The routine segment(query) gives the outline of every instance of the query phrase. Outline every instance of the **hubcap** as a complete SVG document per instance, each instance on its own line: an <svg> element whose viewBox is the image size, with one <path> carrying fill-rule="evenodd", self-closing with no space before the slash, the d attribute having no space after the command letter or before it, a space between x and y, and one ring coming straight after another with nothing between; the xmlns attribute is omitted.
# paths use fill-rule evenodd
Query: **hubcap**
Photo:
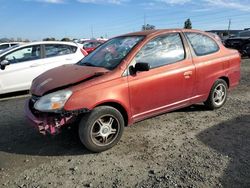
<svg viewBox="0 0 250 188"><path fill-rule="evenodd" d="M95 121L92 127L91 132L91 138L93 142L97 145L102 146L108 145L110 144L116 139L120 129L120 125L119 122L114 116L110 115L104 115Z"/></svg>
<svg viewBox="0 0 250 188"><path fill-rule="evenodd" d="M226 98L226 89L225 85L221 84L219 84L215 89L213 95L213 100L216 105L219 106L223 104Z"/></svg>

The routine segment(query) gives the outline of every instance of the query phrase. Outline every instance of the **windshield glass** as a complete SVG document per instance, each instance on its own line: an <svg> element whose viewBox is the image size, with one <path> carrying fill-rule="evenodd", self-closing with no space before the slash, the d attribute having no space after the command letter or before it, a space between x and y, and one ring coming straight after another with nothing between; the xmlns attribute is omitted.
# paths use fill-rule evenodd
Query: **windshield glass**
<svg viewBox="0 0 250 188"><path fill-rule="evenodd" d="M250 37L250 31L243 31L239 33L238 36L241 37Z"/></svg>
<svg viewBox="0 0 250 188"><path fill-rule="evenodd" d="M124 37L119 37L111 39L102 45L83 59L78 63L79 65L88 66L103 67L107 69L111 70L117 67L126 56L136 44L137 44L145 37L141 36L126 36Z"/></svg>

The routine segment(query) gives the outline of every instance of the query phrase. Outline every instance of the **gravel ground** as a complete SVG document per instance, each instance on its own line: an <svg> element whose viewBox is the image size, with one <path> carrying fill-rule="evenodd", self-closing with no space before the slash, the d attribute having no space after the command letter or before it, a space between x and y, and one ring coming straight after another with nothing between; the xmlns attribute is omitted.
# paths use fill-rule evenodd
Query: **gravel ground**
<svg viewBox="0 0 250 188"><path fill-rule="evenodd" d="M59 135L53 137L40 135L26 123L23 113L23 108L26 98L0 100L0 187L109 187L250 187L250 60L242 60L242 77L240 86L230 93L226 105L221 109L213 111L207 111L203 105L197 105L159 116L137 123L133 126L125 129L122 139L114 148L99 154L89 153L80 143L74 129L66 129Z"/></svg>

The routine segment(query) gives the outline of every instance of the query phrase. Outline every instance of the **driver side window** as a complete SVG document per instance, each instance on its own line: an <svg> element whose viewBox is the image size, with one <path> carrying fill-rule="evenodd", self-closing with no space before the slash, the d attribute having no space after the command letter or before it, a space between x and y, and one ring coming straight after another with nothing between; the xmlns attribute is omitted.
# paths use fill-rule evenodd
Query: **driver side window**
<svg viewBox="0 0 250 188"><path fill-rule="evenodd" d="M40 50L40 45L36 45L34 46L24 47L24 48L16 50L17 51L12 52L4 57L4 58L10 62L10 64L19 63L21 62L35 60L40 59L41 55Z"/></svg>
<svg viewBox="0 0 250 188"><path fill-rule="evenodd" d="M169 64L170 64L183 60L185 57L185 53L182 41L180 35L177 33L172 33L166 35L155 38L150 41L144 46L143 47L134 58L135 62L134 63L142 62L145 63L149 63L151 68L154 68Z"/></svg>

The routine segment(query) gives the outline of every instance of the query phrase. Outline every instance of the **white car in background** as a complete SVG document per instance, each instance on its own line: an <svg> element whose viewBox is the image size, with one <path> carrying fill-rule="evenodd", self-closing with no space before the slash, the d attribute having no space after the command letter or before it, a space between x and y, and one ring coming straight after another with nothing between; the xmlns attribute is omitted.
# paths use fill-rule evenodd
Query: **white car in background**
<svg viewBox="0 0 250 188"><path fill-rule="evenodd" d="M34 42L11 47L1 52L0 53L0 94L2 94L19 91L25 90L29 90L33 79L40 75L42 73L50 69L60 66L64 64L74 64L83 59L86 53L81 47L74 43L68 42L61 42L47 41L45 42ZM68 73L62 73L62 78L63 75Z"/></svg>
<svg viewBox="0 0 250 188"><path fill-rule="evenodd" d="M0 43L0 52L4 50L17 45L21 43L17 42L9 42L7 43Z"/></svg>

